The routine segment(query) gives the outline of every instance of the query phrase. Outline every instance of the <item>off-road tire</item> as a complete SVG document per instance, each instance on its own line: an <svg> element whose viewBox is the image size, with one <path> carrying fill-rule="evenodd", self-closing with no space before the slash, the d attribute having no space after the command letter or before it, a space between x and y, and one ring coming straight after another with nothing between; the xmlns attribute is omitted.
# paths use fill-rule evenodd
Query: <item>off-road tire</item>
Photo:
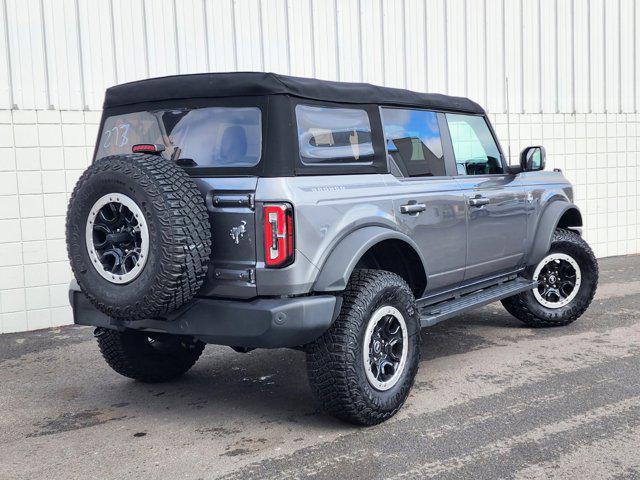
<svg viewBox="0 0 640 480"><path fill-rule="evenodd" d="M95 334L101 353L108 364L114 371L126 377L148 383L158 383L168 381L180 376L189 370L197 361L205 347L204 343L187 338L165 335L153 334L155 345L149 341L149 335L143 332L133 331L119 331L97 328Z"/></svg>
<svg viewBox="0 0 640 480"><path fill-rule="evenodd" d="M556 229L553 235L550 249L548 253L564 253L572 257L580 267L582 279L577 296L568 304L563 307L555 309L545 307L537 301L532 290L502 300L503 307L512 315L520 320L528 326L536 328L563 326L570 324L580 317L589 306L596 292L599 271L597 261L593 252L587 243L578 233L564 229ZM532 278L536 265L528 268L525 274L528 278Z"/></svg>
<svg viewBox="0 0 640 480"><path fill-rule="evenodd" d="M378 270L355 270L344 293L340 314L331 327L318 339L306 347L308 376L312 390L323 409L335 417L357 425L372 425L380 423L392 417L403 405L413 384L418 367L420 353L419 316L414 296L410 288L404 280L394 273ZM362 354L365 332L369 320L377 308L388 305L397 308L402 314L407 325L408 335L408 349L406 365L396 384L387 391L375 390L367 379Z"/></svg>
<svg viewBox="0 0 640 480"><path fill-rule="evenodd" d="M194 182L180 167L165 159L154 155L133 154L110 156L97 160L83 173L76 185L69 203L66 227L67 248L72 270L81 289L95 307L109 316L118 319L157 318L184 305L196 294L205 279L211 250L211 235L209 218L203 199ZM149 234L149 251L146 263L138 276L127 284L114 284L103 278L92 264L87 249L85 231L90 211L96 200L105 195L113 192L125 194L135 202L144 214Z"/></svg>

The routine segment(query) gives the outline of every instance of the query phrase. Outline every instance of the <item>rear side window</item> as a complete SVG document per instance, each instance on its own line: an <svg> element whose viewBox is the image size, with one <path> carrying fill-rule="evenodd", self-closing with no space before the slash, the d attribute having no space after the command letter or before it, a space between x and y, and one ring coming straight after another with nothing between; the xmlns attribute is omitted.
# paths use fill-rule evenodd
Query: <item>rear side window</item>
<svg viewBox="0 0 640 480"><path fill-rule="evenodd" d="M361 109L322 107L303 105L297 105L295 109L296 114L298 138L301 162L306 165L330 165L369 164L373 162L374 151L372 141L370 121L367 112Z"/></svg>
<svg viewBox="0 0 640 480"><path fill-rule="evenodd" d="M488 126L484 118L480 116L453 114L447 114L446 116L455 156L457 172L461 175L471 175L500 174L504 173L499 150Z"/></svg>
<svg viewBox="0 0 640 480"><path fill-rule="evenodd" d="M259 108L251 107L242 108L210 107L209 108L187 109L155 110L136 112L108 117L105 121L97 151L96 158L117 154L131 153L132 145L148 143L166 145L165 155L172 155L174 148L181 148L179 158L193 160L192 165L198 167L254 167L260 160L262 139L261 112Z"/></svg>
<svg viewBox="0 0 640 480"><path fill-rule="evenodd" d="M387 108L382 108L382 118L387 146L387 151L403 176L445 176L446 172L437 114L434 112L419 110Z"/></svg>

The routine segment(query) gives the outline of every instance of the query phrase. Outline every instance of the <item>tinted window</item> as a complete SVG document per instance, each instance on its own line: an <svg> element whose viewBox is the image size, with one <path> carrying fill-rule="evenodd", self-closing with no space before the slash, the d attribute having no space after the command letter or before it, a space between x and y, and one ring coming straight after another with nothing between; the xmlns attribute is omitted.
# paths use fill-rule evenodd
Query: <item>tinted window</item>
<svg viewBox="0 0 640 480"><path fill-rule="evenodd" d="M372 162L374 152L372 143L370 122L366 111L358 109L319 107L304 105L296 105L296 112L300 157L304 164L360 164Z"/></svg>
<svg viewBox="0 0 640 480"><path fill-rule="evenodd" d="M503 170L499 150L484 118L480 116L453 114L446 115L452 141L458 173L464 175L501 174Z"/></svg>
<svg viewBox="0 0 640 480"><path fill-rule="evenodd" d="M143 111L108 117L105 122L97 153L97 159L109 155L131 153L132 145L144 143L162 144L166 146L165 155L170 156L176 146L181 149L180 158L193 160L194 166L207 167L248 167L256 165L260 161L261 147L261 113L259 108L232 108L213 107L209 108Z"/></svg>
<svg viewBox="0 0 640 480"><path fill-rule="evenodd" d="M400 109L382 108L382 117L388 152L404 176L442 176L446 175L441 138L438 123L437 114L429 111Z"/></svg>

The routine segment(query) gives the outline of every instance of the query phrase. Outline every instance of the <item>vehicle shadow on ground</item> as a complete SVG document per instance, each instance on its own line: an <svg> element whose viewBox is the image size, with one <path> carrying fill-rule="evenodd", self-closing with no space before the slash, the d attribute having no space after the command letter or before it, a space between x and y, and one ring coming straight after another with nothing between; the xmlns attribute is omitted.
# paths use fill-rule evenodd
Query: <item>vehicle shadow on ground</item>
<svg viewBox="0 0 640 480"><path fill-rule="evenodd" d="M345 425L321 413L314 400L307 381L305 356L303 352L285 349L273 350L257 350L242 355L222 346L208 346L202 358L188 374L172 382L161 384L145 384L116 376L112 371L104 374L113 376L109 388L99 393L99 398L111 408L121 410L122 415L153 418L161 411L168 416L175 415L177 419L198 418L204 429L209 421L212 429L221 420L228 424L230 418L237 417L239 422L247 420L264 424L289 423L343 429ZM522 329L522 325L502 310L497 314L486 308L422 331L421 336L421 367L430 360L440 357L460 354L494 345L492 341L480 334L479 330L489 327Z"/></svg>
<svg viewBox="0 0 640 480"><path fill-rule="evenodd" d="M460 354L497 345L487 334L488 329L500 329L521 331L525 326L501 308L494 306L477 310L445 321L432 327L421 330L421 363L437 358Z"/></svg>
<svg viewBox="0 0 640 480"><path fill-rule="evenodd" d="M333 423L339 428L340 423L321 413L315 404L307 380L304 354L293 350L255 351L245 354L237 354L227 347L211 346L193 369L181 378L162 384L147 384L119 377L110 382L110 388L101 395L100 401L107 403L109 407L120 409L124 415L130 415L153 422L159 412L178 421L196 420L203 432L209 428L216 429L222 424L226 425L235 424L239 430L248 423L269 425L274 423L316 425L325 428Z"/></svg>

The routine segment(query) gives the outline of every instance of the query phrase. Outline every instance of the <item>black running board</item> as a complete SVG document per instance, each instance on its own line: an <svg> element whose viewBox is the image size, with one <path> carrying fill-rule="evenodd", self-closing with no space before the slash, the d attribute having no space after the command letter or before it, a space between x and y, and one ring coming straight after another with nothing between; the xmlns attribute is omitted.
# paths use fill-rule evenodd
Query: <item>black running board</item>
<svg viewBox="0 0 640 480"><path fill-rule="evenodd" d="M537 282L532 280L521 278L509 281L471 293L432 305L424 307L421 312L421 327L431 326L468 310L482 306L523 292L535 288Z"/></svg>

